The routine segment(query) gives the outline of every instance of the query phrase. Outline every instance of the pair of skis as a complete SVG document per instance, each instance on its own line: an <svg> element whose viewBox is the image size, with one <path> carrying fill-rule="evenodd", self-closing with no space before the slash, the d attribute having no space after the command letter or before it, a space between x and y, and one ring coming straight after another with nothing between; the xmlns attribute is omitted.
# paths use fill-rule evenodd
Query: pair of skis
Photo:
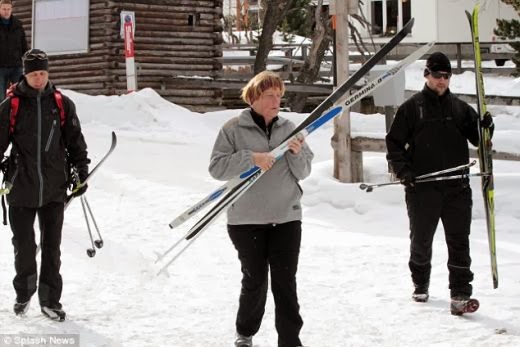
<svg viewBox="0 0 520 347"><path fill-rule="evenodd" d="M493 162L492 164L492 146L490 129L481 127L481 123L487 110L485 98L483 78L481 67L480 45L479 38L479 17L480 5L478 2L474 7L472 14L466 11L467 16L471 30L474 54L474 59L478 113L480 118L479 125L479 144L478 148L479 160L479 164L481 173L487 173L487 175L482 175L481 184L481 188L484 200L490 257L491 259L491 269L493 284L493 288L498 288L498 275L496 249L495 226L494 195Z"/></svg>
<svg viewBox="0 0 520 347"><path fill-rule="evenodd" d="M310 114L286 139L287 140L297 134L321 116L325 112L339 102L352 87L360 80L410 33L414 23L414 19L411 19L393 38L378 51L358 70L346 81L341 85L317 107ZM251 177L260 170L254 167L229 181L225 184L185 211L168 224L172 228L177 227L192 217L207 206L221 198L223 194L229 192L243 181Z"/></svg>
<svg viewBox="0 0 520 347"><path fill-rule="evenodd" d="M404 38L410 33L413 23L413 19L370 59L350 78L338 88L309 115L286 139L281 145L271 152L275 158L280 159L288 148L287 143L294 138L304 138L327 122L339 115L343 110L352 106L363 97L382 85L392 78L413 62L428 52L434 44L434 41L421 47L383 74L370 82L349 96L344 96L360 79ZM253 185L265 172L255 167L229 181L221 187L184 212L170 223L170 227L174 228L185 222L206 206L220 198L217 204L204 216L180 239L162 254L158 256L156 263L162 260L185 240L189 242L182 248L160 269L159 274L164 272L211 223ZM339 101L346 106L332 106Z"/></svg>

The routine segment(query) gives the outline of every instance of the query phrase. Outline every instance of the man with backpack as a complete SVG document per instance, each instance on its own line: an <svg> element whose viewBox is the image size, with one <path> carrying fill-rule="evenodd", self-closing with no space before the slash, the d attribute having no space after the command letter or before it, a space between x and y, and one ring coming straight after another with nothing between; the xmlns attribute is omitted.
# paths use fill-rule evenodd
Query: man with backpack
<svg viewBox="0 0 520 347"><path fill-rule="evenodd" d="M405 187L407 207L410 225L410 251L409 266L414 287L412 299L417 302L427 302L429 295L433 239L439 220L443 223L448 252L449 285L451 300L450 312L455 315L462 314L472 294L473 273L470 268L471 264L469 241L472 207L472 192L468 178L420 183L414 182L417 176L467 164L469 160L468 141L477 147L479 142L479 127L494 129L493 121L490 114L486 113L481 121L473 108L450 92L449 85L452 74L451 63L447 56L440 52L434 52L427 60L424 75L426 82L422 91L415 94L399 107L390 130L386 137L387 159L397 177ZM467 171L452 172L448 175L465 174Z"/></svg>
<svg viewBox="0 0 520 347"><path fill-rule="evenodd" d="M4 180L9 208L9 220L13 234L12 241L14 247L16 275L13 282L16 293L15 314L23 317L28 310L31 297L37 290L42 314L58 322L65 320L65 313L60 302L62 287L60 249L64 212L64 203L70 181L70 167L74 168L80 182L84 182L88 175L88 165L87 148L73 102L67 97L61 94L49 80L47 55L42 50L32 49L25 53L23 57L24 75L22 80L8 91L7 97L0 105L0 153L5 153L10 143L12 145ZM39 282L37 278L36 247L34 225L36 214L38 218L41 238L41 264ZM87 186L76 182L75 195L81 195L86 191Z"/></svg>

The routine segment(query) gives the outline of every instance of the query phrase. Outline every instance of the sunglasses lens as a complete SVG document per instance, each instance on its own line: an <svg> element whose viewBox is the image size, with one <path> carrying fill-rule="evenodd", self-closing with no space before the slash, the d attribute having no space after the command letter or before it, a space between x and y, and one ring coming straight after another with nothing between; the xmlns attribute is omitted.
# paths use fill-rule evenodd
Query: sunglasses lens
<svg viewBox="0 0 520 347"><path fill-rule="evenodd" d="M450 78L452 74L450 73L439 72L431 71L431 75L436 79L438 79L442 78L446 79L446 80Z"/></svg>

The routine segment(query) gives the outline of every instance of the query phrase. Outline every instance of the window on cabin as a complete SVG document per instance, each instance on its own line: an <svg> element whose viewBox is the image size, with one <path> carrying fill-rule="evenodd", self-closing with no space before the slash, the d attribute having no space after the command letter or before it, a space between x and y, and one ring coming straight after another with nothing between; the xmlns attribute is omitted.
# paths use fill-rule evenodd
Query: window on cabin
<svg viewBox="0 0 520 347"><path fill-rule="evenodd" d="M58 54L81 53L88 52L89 44L89 0L33 0L33 8L32 47L41 49L50 54Z"/></svg>
<svg viewBox="0 0 520 347"><path fill-rule="evenodd" d="M411 19L411 0L371 0L370 9L372 28L372 34L382 36L393 36L399 29Z"/></svg>
<svg viewBox="0 0 520 347"><path fill-rule="evenodd" d="M200 14L192 14L188 15L188 26L192 26L193 27L199 25L200 19Z"/></svg>

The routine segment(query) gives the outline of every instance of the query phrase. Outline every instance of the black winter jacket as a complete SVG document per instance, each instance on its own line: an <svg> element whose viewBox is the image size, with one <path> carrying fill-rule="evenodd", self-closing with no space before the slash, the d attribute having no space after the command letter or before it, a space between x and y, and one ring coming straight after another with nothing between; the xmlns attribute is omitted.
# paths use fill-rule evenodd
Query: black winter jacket
<svg viewBox="0 0 520 347"><path fill-rule="evenodd" d="M11 16L9 25L0 24L0 68L22 67L22 56L28 49L28 47L25 32L21 22L15 16Z"/></svg>
<svg viewBox="0 0 520 347"><path fill-rule="evenodd" d="M14 94L19 97L19 107L13 133L9 134L10 110L10 97L0 104L0 153L4 153L12 142L11 152L8 163L7 182L12 184L11 191L7 197L9 204L13 206L36 208L52 202L63 202L66 196L68 181L68 160L78 169L80 178L82 182L88 173L87 145L82 134L79 120L76 113L74 103L63 94L63 104L65 112L65 120L64 125L60 126L60 115L54 96L55 88L50 81L41 93L30 87L24 78L17 86ZM67 160L66 150L69 154Z"/></svg>
<svg viewBox="0 0 520 347"><path fill-rule="evenodd" d="M448 90L440 97L425 85L422 91L414 95L399 107L390 130L386 137L387 153L387 159L398 178L402 178L406 172L410 172L416 176L469 163L468 139L473 145L478 146L479 137L478 130L478 116L475 110L465 102L459 99Z"/></svg>

